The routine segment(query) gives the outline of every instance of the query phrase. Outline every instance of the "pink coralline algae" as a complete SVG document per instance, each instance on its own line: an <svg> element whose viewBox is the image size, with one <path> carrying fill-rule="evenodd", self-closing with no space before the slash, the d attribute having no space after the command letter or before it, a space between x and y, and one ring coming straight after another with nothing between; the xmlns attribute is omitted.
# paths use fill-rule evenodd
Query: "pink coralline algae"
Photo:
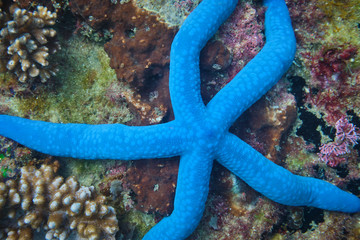
<svg viewBox="0 0 360 240"><path fill-rule="evenodd" d="M315 56L312 59L311 73L314 81L317 86L325 88L333 86L334 82L341 81L345 81L350 74L346 70L349 60L353 59L357 53L357 48L352 46L338 46L336 47L326 49L325 47Z"/></svg>
<svg viewBox="0 0 360 240"><path fill-rule="evenodd" d="M184 11L188 12L186 13L190 13L193 9L194 2L191 0L181 0L183 1L176 2L173 4L177 7L176 8L180 9L184 9Z"/></svg>
<svg viewBox="0 0 360 240"><path fill-rule="evenodd" d="M335 141L324 144L320 147L320 152L318 155L320 160L328 164L329 166L334 167L340 163L345 161L345 154L350 153L350 147L355 146L360 138L360 133L358 128L349 122L346 117L342 117L337 121L335 126L336 132Z"/></svg>
<svg viewBox="0 0 360 240"><path fill-rule="evenodd" d="M219 30L219 38L223 40L225 46L233 52L233 60L229 71L229 79L231 79L260 51L264 44L264 37L262 32L264 29L263 23L265 8L256 7L249 3L245 3L241 2L236 8L234 12L229 19Z"/></svg>

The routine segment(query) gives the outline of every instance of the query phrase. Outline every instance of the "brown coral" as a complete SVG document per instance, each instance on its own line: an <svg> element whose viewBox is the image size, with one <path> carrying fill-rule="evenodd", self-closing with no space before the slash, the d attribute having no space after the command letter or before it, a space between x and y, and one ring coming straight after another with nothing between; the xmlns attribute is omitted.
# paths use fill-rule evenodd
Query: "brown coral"
<svg viewBox="0 0 360 240"><path fill-rule="evenodd" d="M161 159L152 159L152 161L138 161L139 163L135 165L128 170L126 179L123 180L125 184L129 186L134 192L137 197L136 199L137 203L135 206L138 210L148 213L156 213L162 215L169 215L173 209L173 199L175 195L175 188L177 179L178 163L175 159L163 162Z"/></svg>
<svg viewBox="0 0 360 240"><path fill-rule="evenodd" d="M42 6L38 6L36 11L32 12L19 8L14 4L10 9L11 19L4 23L4 25L0 32L0 54L6 58L6 68L17 76L19 81L23 83L27 82L28 83L36 79L40 79L41 82L46 82L51 76L56 74L56 69L50 65L48 59L49 55L54 53L60 48L58 43L55 41L56 31L53 29L47 27L54 25L57 16L56 12L52 13Z"/></svg>
<svg viewBox="0 0 360 240"><path fill-rule="evenodd" d="M104 47L110 58L110 65L116 72L118 79L129 84L132 91L124 91L121 95L129 104L132 109L138 113L140 124L146 124L155 123L161 121L165 118L171 116L169 109L171 109L168 88L169 62L170 46L176 31L176 28L170 28L165 24L158 21L155 16L144 10L135 6L132 2L121 4L112 4L99 0L90 1L78 0L71 1L71 11L86 20L88 24L95 28L104 25L114 27L109 29L113 34L112 40L106 43ZM114 93L116 86L109 91Z"/></svg>
<svg viewBox="0 0 360 240"><path fill-rule="evenodd" d="M32 166L24 167L21 168L21 176L19 180L8 180L5 182L0 181L0 201L1 223L6 217L11 220L0 226L0 229L5 228L5 231L0 231L8 239L32 239L32 229L38 229L42 227L46 230L46 239L66 239L70 231L75 229L81 238L90 239L104 239L104 237L113 238L118 230L118 223L116 218L115 211L112 207L105 205L105 196L96 194L93 187L88 187L80 186L75 177L69 177L65 182L62 176L55 176L58 167L56 163L52 165L42 165L39 170Z"/></svg>
<svg viewBox="0 0 360 240"><path fill-rule="evenodd" d="M169 58L171 42L175 34L175 29L168 28L166 25L157 21L156 17L143 10L136 7L131 3L119 5L112 15L111 21L115 23L114 36L111 41L105 44L105 49L111 59L110 66L116 71L118 79L128 82L132 87L136 89L142 101L158 108L163 112L171 108L169 105L168 81L169 71ZM133 104L135 109L142 115L141 109L135 104ZM145 115L143 119L150 117ZM151 96L156 95L156 97Z"/></svg>

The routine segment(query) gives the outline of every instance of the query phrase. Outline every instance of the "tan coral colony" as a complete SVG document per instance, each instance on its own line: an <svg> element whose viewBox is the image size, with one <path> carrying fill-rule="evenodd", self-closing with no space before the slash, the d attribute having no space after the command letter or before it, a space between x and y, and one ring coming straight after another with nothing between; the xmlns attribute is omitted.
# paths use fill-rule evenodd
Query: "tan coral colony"
<svg viewBox="0 0 360 240"><path fill-rule="evenodd" d="M0 32L0 51L1 55L7 57L6 68L17 76L19 81L24 83L38 78L42 82L46 82L51 76L56 74L56 68L50 65L48 60L49 54L52 54L61 48L56 39L56 31L52 28L47 27L54 25L57 16L56 12L48 11L46 7L38 6L36 11L31 12L25 9L21 9L14 5L9 8L10 10L11 18L2 25L4 25ZM5 19L7 17L4 12L0 12L0 18Z"/></svg>
<svg viewBox="0 0 360 240"><path fill-rule="evenodd" d="M32 240L33 230L38 230L42 228L45 230L45 239L55 239L66 240L71 231L76 231L80 239L88 239L92 240L101 239L115 239L115 234L119 230L116 215L114 208L105 204L105 196L96 193L93 186L89 187L81 186L75 178L71 176L64 181L63 177L55 175L56 169L55 164L51 165L44 164L38 169L32 166L22 167L20 180L7 180L6 182L0 181L0 221L7 221L5 230L0 229L0 238L10 240L21 239Z"/></svg>

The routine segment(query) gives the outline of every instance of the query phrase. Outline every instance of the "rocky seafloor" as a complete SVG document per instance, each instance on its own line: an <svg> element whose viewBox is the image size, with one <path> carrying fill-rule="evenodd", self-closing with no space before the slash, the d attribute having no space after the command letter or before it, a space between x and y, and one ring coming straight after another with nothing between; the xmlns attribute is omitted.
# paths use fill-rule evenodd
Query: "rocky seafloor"
<svg viewBox="0 0 360 240"><path fill-rule="evenodd" d="M106 123L121 123L138 126L166 122L173 119L168 87L170 45L182 22L201 1L197 0L141 1L85 0L35 0L1 0L0 29L8 28L8 22L16 20L14 11L18 8L31 15L42 5L56 15L56 21L42 28L55 30L56 38L50 33L34 38L39 47L48 46L49 51L35 52L34 68L24 79L21 68L9 68L9 62L15 58L11 45L20 35L7 35L1 38L0 113L53 122L101 124ZM297 51L293 65L277 85L242 115L230 130L272 161L299 175L320 178L360 197L360 179L359 144L348 144L348 151L324 156L321 150L324 145L338 143L339 119L346 119L348 127L353 127L359 137L360 117L360 36L360 5L357 0L287 0L297 41ZM39 166L57 160L63 177L76 176L81 185L92 186L107 199L107 204L115 209L119 227L115 239L140 239L153 225L172 212L179 158L132 161L87 161L75 159L51 157L24 147L14 141L0 137L0 168L2 180L19 179L22 166ZM214 164L206 210L199 226L188 240L217 239L360 239L360 215L331 212L309 207L291 207L278 204L256 192L240 179L218 164ZM205 104L242 69L264 46L264 8L259 0L245 0L239 2L234 12L201 52L200 60L202 96ZM33 32L39 27L29 24L21 28L22 34ZM0 232L6 232L6 218L1 214ZM57 51L50 51L58 45Z"/></svg>

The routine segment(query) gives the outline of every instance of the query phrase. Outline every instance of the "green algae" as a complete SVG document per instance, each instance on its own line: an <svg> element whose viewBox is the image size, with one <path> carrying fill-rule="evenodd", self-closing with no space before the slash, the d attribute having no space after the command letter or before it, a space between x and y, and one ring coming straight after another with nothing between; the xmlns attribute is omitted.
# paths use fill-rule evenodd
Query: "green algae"
<svg viewBox="0 0 360 240"><path fill-rule="evenodd" d="M286 169L287 169L293 173L299 174L300 172L301 174L302 175L307 175L307 171L306 166L309 165L310 165L317 161L318 158L316 154L312 153L309 153L305 151L301 151L295 155L289 155L286 159Z"/></svg>
<svg viewBox="0 0 360 240"><path fill-rule="evenodd" d="M32 119L44 120L53 122L72 123L109 123L118 122L122 123L131 120L132 116L125 103L121 104L111 102L106 96L107 91L111 84L117 81L115 71L109 67L109 59L102 46L98 44L86 41L76 35L66 41L62 39L61 43L62 49L59 54L55 55L51 60L58 64L59 71L55 79L50 79L55 82L52 87L46 88L39 94L29 95L14 99L17 103L17 116L27 116Z"/></svg>
<svg viewBox="0 0 360 240"><path fill-rule="evenodd" d="M359 1L357 0L318 0L317 4L328 18L333 19L337 17L339 17L343 19L348 19L358 21L360 17L360 8Z"/></svg>
<svg viewBox="0 0 360 240"><path fill-rule="evenodd" d="M121 219L119 219L119 223L120 229L125 228L133 227L133 234L134 234L132 239L142 239L143 236L156 224L154 218L154 216L150 214L146 214L136 210L132 210L134 211L130 211L123 214Z"/></svg>
<svg viewBox="0 0 360 240"><path fill-rule="evenodd" d="M325 16L326 21L322 25L321 27L324 31L324 40L331 45L334 45L334 43L338 43L341 45L345 45L356 46L360 49L360 45L359 30L358 25L360 21L360 7L359 0L320 0L315 4L321 9ZM360 53L352 60L354 66L352 67L356 68L360 67Z"/></svg>
<svg viewBox="0 0 360 240"><path fill-rule="evenodd" d="M115 164L115 160L91 160L93 161L86 160L67 158L60 158L61 162L61 166L65 166L63 168L62 175L66 177L69 176L76 176L78 180L81 185L89 186L93 186L97 189L99 184L103 181L103 176L107 169Z"/></svg>

